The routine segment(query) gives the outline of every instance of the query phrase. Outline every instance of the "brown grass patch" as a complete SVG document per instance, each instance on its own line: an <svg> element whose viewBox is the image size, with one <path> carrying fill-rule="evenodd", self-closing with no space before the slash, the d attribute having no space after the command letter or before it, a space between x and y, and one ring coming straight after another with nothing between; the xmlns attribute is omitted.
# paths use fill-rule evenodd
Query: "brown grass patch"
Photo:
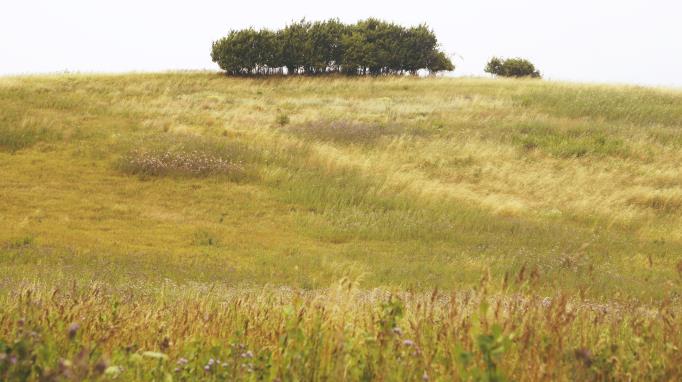
<svg viewBox="0 0 682 382"><path fill-rule="evenodd" d="M374 143L379 139L386 136L396 136L404 133L404 129L397 125L385 125L378 123L370 123L355 121L339 120L333 121L315 121L290 127L288 130L294 134L308 139L347 144L361 144Z"/></svg>
<svg viewBox="0 0 682 382"><path fill-rule="evenodd" d="M682 208L682 195L675 192L657 192L649 194L643 194L631 197L627 200L629 204L643 208L653 209L658 212L667 213L674 213L678 211Z"/></svg>

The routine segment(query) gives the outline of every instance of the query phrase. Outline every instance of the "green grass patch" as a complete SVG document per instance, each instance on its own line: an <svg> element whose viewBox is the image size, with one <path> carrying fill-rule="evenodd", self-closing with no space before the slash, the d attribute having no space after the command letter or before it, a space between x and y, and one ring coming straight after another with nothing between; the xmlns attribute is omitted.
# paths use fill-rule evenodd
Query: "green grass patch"
<svg viewBox="0 0 682 382"><path fill-rule="evenodd" d="M49 126L50 122L40 121L30 118L25 118L21 120L16 120L5 117L0 117L0 150L10 152L15 152L22 149L30 147L39 142L47 142L56 140L60 138L59 132Z"/></svg>
<svg viewBox="0 0 682 382"><path fill-rule="evenodd" d="M584 124L569 126L555 125L545 122L528 122L516 124L509 128L512 143L525 151L541 150L560 158L576 158L586 156L616 156L625 157L630 154L624 140L617 137L602 125L592 125Z"/></svg>

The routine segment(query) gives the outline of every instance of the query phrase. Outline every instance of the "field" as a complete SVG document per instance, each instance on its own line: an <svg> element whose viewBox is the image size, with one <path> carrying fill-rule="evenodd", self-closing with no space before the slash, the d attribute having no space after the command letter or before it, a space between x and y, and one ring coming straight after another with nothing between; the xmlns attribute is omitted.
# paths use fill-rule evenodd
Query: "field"
<svg viewBox="0 0 682 382"><path fill-rule="evenodd" d="M0 77L0 380L484 380L680 380L682 373L682 94L679 90L573 84L531 80L424 78L236 78L200 73Z"/></svg>

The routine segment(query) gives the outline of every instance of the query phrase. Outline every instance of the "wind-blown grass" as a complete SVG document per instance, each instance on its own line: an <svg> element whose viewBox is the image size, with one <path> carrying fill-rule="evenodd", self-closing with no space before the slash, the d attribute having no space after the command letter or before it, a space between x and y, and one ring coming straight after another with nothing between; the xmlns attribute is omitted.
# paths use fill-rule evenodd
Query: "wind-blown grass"
<svg viewBox="0 0 682 382"><path fill-rule="evenodd" d="M29 147L39 142L49 141L54 140L59 138L59 133L44 125L49 123L40 122L30 118L27 118L20 121L15 121L8 119L4 120L0 119L0 150L12 152Z"/></svg>
<svg viewBox="0 0 682 382"><path fill-rule="evenodd" d="M76 75L0 78L0 217L0 341L0 379L40 378L146 380L172 377L178 380L207 379L416 380L468 380L501 376L516 380L677 379L680 375L680 297L682 293L682 186L679 91L555 83L542 81L429 78L230 78L208 73L95 76ZM530 269L533 282L500 282L527 277ZM481 285L479 280L489 272L495 282Z"/></svg>
<svg viewBox="0 0 682 382"><path fill-rule="evenodd" d="M680 322L674 318L680 313L669 301L656 306L589 303L576 296L541 297L532 293L532 280L523 272L509 280L527 291L523 294L489 295L490 283L484 280L479 287L468 292L432 293L391 292L384 290L363 291L345 280L324 291L306 292L294 289L267 288L255 290L164 283L157 292L130 287L117 291L100 284L45 289L41 286L23 286L5 299L0 334L7 342L0 342L0 375L5 379L21 379L24 375L51 380L113 379L138 380L166 379L193 380L512 380L675 380L682 372Z"/></svg>
<svg viewBox="0 0 682 382"><path fill-rule="evenodd" d="M323 120L290 127L288 130L297 135L310 140L316 140L340 143L365 145L375 143L379 138L384 137L398 136L406 132L397 126L387 126L376 124L338 120L336 121L325 121Z"/></svg>

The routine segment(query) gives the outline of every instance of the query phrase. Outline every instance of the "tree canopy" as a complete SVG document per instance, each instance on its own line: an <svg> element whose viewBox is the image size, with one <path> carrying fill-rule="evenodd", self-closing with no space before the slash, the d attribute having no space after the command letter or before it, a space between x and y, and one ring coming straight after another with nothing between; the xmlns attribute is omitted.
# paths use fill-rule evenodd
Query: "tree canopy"
<svg viewBox="0 0 682 382"><path fill-rule="evenodd" d="M292 23L279 31L247 29L231 31L228 35L213 43L211 57L223 70L232 75L309 74L342 73L353 75L414 74L423 69L433 72L454 70L454 65L446 54L440 50L435 34L425 25L407 28L396 24L371 18L352 25L344 24L335 19L315 22L301 21Z"/></svg>

